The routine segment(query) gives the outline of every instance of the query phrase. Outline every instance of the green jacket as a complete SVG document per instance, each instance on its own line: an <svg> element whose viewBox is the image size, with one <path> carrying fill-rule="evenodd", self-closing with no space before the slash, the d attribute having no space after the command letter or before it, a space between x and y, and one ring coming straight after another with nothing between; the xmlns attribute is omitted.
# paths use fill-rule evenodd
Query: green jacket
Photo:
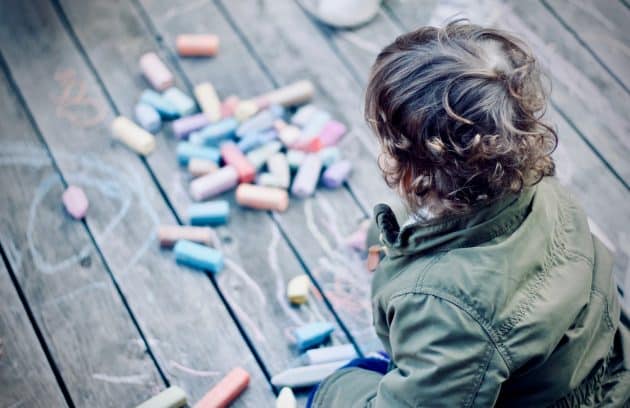
<svg viewBox="0 0 630 408"><path fill-rule="evenodd" d="M529 407L624 406L630 398L630 334L625 314L620 324L620 306L612 276L612 258L609 252L590 232L584 213L554 179L546 178L535 187L472 211L467 215L408 225L401 229L391 209L385 205L376 206L375 217L386 253L374 276L372 290L373 322L376 332L392 359L389 372L384 375L358 368L340 369L322 383L314 399L313 407L487 407L492 406Z"/></svg>

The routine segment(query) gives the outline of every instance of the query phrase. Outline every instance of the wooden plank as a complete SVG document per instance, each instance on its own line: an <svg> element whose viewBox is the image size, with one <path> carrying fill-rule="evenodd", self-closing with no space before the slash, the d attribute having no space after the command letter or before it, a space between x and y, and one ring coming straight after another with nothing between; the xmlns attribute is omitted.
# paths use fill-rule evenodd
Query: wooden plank
<svg viewBox="0 0 630 408"><path fill-rule="evenodd" d="M386 3L399 19L405 21L407 15L417 13L430 16L427 24L440 25L453 16L470 18L472 22L502 28L515 33L528 42L553 81L552 102L577 129L580 135L601 158L610 166L627 188L630 177L630 167L626 158L630 155L630 141L626 136L630 128L627 112L630 105L630 97L581 45L564 28L539 2L529 2L486 0L478 2L466 0L451 0L437 3L431 2L421 3L429 7L420 12L417 6L401 0ZM416 26L405 23L404 28L409 30Z"/></svg>
<svg viewBox="0 0 630 408"><path fill-rule="evenodd" d="M218 276L217 283L233 309L268 370L274 374L297 362L298 352L289 346L291 329L299 325L318 320L334 321L334 317L321 298L312 297L307 304L299 308L289 307L285 293L287 280L302 273L303 269L283 238L280 231L268 214L239 208L234 201L232 192L223 196L232 202L230 226L216 229L223 239L223 250L229 260L227 270ZM137 72L137 63L142 53L158 47L134 8L126 1L116 2L115 6L90 2L62 0L63 8L84 47L115 102L124 114L131 114L134 103L145 85ZM247 52L219 14L215 12L211 26L221 37L224 49L221 59L182 61L196 83L206 79L212 81L223 96L229 93L263 92L265 82L244 76L256 64L253 60L248 65L238 56ZM147 160L181 220L186 218L186 209L191 202L185 190L189 180L184 170L178 168L175 152L175 140L167 129L160 134L160 148ZM164 12L172 16L168 21L174 33L192 29L185 20L178 20L176 5L168 5ZM349 341L338 328L335 335L335 342ZM181 89L187 89L174 69Z"/></svg>
<svg viewBox="0 0 630 408"><path fill-rule="evenodd" d="M100 87L48 2L4 2L2 9L12 11L1 16L0 43L12 45L3 47L2 51L43 136L66 180L86 187L91 203L87 224L151 347L152 351L169 381L185 388L192 402L197 400L230 369L237 365L242 366L253 375L250 386L235 406L256 406L272 402L272 393L258 365L209 280L202 274L176 266L169 252L159 250L155 238L155 224L176 222L140 159L121 145L112 142L109 126L113 113ZM100 323L101 298L87 289L79 293L92 299L94 307L82 304L83 314L101 328L85 327L85 333L103 332L113 337L111 341L124 344L125 352L118 356L114 347L102 356L107 364L81 367L75 374L86 382L100 382L94 375L116 384L99 384L104 390L115 389L126 393L104 399L103 404L87 403L77 405L108 405L123 400L125 405L134 405L149 395L131 392L136 388L150 387L150 394L164 387L124 360L132 358L141 361L147 360L145 347L131 335L119 335L120 330L108 330L108 325ZM76 344L67 342L61 351L74 357ZM68 331L69 324L57 319L52 327ZM62 308L60 312L77 320L76 314ZM56 246L50 246L48 256L60 251ZM94 398L91 392L83 392L81 398ZM75 244L68 247L82 248Z"/></svg>
<svg viewBox="0 0 630 408"><path fill-rule="evenodd" d="M20 299L4 262L0 262L0 297L3 303L0 313L0 385L0 405L4 407L16 407L22 405L32 407L66 407L67 405L50 365L37 338L26 311Z"/></svg>

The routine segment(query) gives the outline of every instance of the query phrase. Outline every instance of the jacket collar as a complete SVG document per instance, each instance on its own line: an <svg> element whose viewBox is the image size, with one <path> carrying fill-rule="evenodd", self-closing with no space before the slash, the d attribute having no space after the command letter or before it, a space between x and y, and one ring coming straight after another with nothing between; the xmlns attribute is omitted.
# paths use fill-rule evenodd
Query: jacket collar
<svg viewBox="0 0 630 408"><path fill-rule="evenodd" d="M382 244L386 246L388 255L392 257L438 251L446 251L451 249L475 246L504 234L513 232L522 222L530 211L532 201L536 190L535 186L523 190L520 194L510 194L489 203L475 207L466 214L454 216L437 218L429 221L421 221L407 225L401 229L395 215L389 206L382 204L377 205L374 210L377 225L381 233Z"/></svg>

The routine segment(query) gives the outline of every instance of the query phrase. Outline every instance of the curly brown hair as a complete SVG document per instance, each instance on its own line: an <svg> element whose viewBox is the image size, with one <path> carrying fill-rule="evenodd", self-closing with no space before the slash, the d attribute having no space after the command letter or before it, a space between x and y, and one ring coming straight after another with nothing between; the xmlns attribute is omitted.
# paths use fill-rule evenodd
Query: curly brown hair
<svg viewBox="0 0 630 408"><path fill-rule="evenodd" d="M365 117L377 136L382 149L379 166L388 185L398 191L412 211L423 207L438 215L463 213L470 210L471 206L496 199L508 193L519 193L524 187L536 184L545 176L554 174L555 167L551 154L557 146L557 132L542 120L546 108L547 94L540 68L531 51L520 39L506 32L470 24L465 20L456 20L442 28L424 27L401 36L381 51L373 65L365 99Z"/></svg>

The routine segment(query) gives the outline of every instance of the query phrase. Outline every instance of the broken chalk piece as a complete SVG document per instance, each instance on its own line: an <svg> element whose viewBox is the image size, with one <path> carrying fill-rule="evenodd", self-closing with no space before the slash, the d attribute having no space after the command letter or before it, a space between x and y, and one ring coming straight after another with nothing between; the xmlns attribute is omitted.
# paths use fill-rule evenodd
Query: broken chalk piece
<svg viewBox="0 0 630 408"><path fill-rule="evenodd" d="M217 274L223 267L223 262L224 264L222 253L216 249L194 242L186 240L179 240L175 243L174 250L176 261L179 263L196 269L207 270Z"/></svg>
<svg viewBox="0 0 630 408"><path fill-rule="evenodd" d="M200 177L192 181L189 188L190 194L194 200L199 201L215 196L233 188L238 184L238 173L234 167L230 166L225 166L214 172Z"/></svg>
<svg viewBox="0 0 630 408"><path fill-rule="evenodd" d="M185 116L190 115L196 111L196 105L193 99L186 94L177 87L172 87L163 92L163 97L168 101L176 108L177 112L180 116Z"/></svg>
<svg viewBox="0 0 630 408"><path fill-rule="evenodd" d="M217 146L223 141L231 139L235 136L235 131L238 125L238 121L233 118L226 118L228 119L223 119L215 123L210 124L189 134L189 141L195 144Z"/></svg>
<svg viewBox="0 0 630 408"><path fill-rule="evenodd" d="M191 158L198 158L208 160L213 162L218 163L220 158L220 154L218 149L211 147L207 147L201 146L187 142L178 142L176 149L176 154L180 165L187 165Z"/></svg>
<svg viewBox="0 0 630 408"><path fill-rule="evenodd" d="M267 167L270 173L277 179L279 183L279 187L284 188L288 188L290 181L290 170L286 155L282 153L275 153L268 158L267 163Z"/></svg>
<svg viewBox="0 0 630 408"><path fill-rule="evenodd" d="M75 219L79 220L85 217L89 206L89 202L86 195L82 189L78 186L70 185L64 192L62 195L62 201L64 205L67 212Z"/></svg>
<svg viewBox="0 0 630 408"><path fill-rule="evenodd" d="M253 116L259 110L259 106L254 101L250 100L239 101L234 110L234 118L241 122L242 122Z"/></svg>
<svg viewBox="0 0 630 408"><path fill-rule="evenodd" d="M278 104L286 107L301 104L311 99L314 94L314 85L308 80L301 80L278 89L269 92L258 97L257 99L259 106L266 106L274 104Z"/></svg>
<svg viewBox="0 0 630 408"><path fill-rule="evenodd" d="M177 109L173 104L162 95L150 89L145 89L141 94L140 98L140 102L144 103L152 107L157 110L161 117L168 120L176 118L179 116Z"/></svg>
<svg viewBox="0 0 630 408"><path fill-rule="evenodd" d="M152 133L156 132L160 129L161 125L161 118L158 112L151 106L147 104L141 102L135 105L134 111L134 115L137 122L146 130Z"/></svg>
<svg viewBox="0 0 630 408"><path fill-rule="evenodd" d="M210 122L217 122L221 117L221 106L219 98L212 84L205 82L194 86L194 94L202 111Z"/></svg>
<svg viewBox="0 0 630 408"><path fill-rule="evenodd" d="M181 34L176 37L176 48L179 55L186 57L198 57L213 56L218 53L220 41L218 35L208 34Z"/></svg>
<svg viewBox="0 0 630 408"><path fill-rule="evenodd" d="M159 91L163 91L174 84L174 78L171 72L158 56L154 52L150 52L143 55L140 59L140 69L153 88Z"/></svg>
<svg viewBox="0 0 630 408"><path fill-rule="evenodd" d="M198 204L193 204L189 206L187 212L189 223L192 225L211 225L215 226L217 225L226 224L229 218L229 214L230 210L228 201L222 200L216 200Z"/></svg>
<svg viewBox="0 0 630 408"><path fill-rule="evenodd" d="M262 132L256 132L245 135L238 143L238 147L241 151L245 153L257 148L277 138L277 133L274 129L270 129Z"/></svg>
<svg viewBox="0 0 630 408"><path fill-rule="evenodd" d="M174 386L170 386L170 387L161 392L153 397L137 406L136 408L180 408L187 404L187 397L184 391L180 387Z"/></svg>
<svg viewBox="0 0 630 408"><path fill-rule="evenodd" d="M291 118L291 123L295 125L303 127L307 124L310 119L319 109L312 104L308 104L299 108L296 112Z"/></svg>
<svg viewBox="0 0 630 408"><path fill-rule="evenodd" d="M246 207L264 210L269 210L283 212L288 208L289 202L288 193L283 189L260 186L249 184L240 184L236 190L236 200L239 205Z"/></svg>
<svg viewBox="0 0 630 408"><path fill-rule="evenodd" d="M186 240L204 244L208 246L216 246L217 240L216 235L212 229L208 227L187 226L175 225L160 225L158 229L158 238L162 247L171 247L179 240Z"/></svg>
<svg viewBox="0 0 630 408"><path fill-rule="evenodd" d="M283 116L285 111L283 107L279 105L271 105L268 109L262 110L242 123L238 128L236 132L238 137L242 137L249 133L262 131L271 128L273 125L275 120Z"/></svg>
<svg viewBox="0 0 630 408"><path fill-rule="evenodd" d="M328 322L315 322L297 328L294 332L297 348L302 351L312 347L317 346L325 342L330 336L330 335L334 330L334 326Z"/></svg>
<svg viewBox="0 0 630 408"><path fill-rule="evenodd" d="M343 160L332 164L325 170L322 176L322 184L328 188L338 188L346 181L350 174L352 170L352 163L348 160Z"/></svg>
<svg viewBox="0 0 630 408"><path fill-rule="evenodd" d="M206 394L194 407L197 408L223 408L228 406L233 401L249 386L250 376L248 372L242 368L237 367L233 369Z"/></svg>
<svg viewBox="0 0 630 408"><path fill-rule="evenodd" d="M229 95L221 104L221 112L222 118L226 118L231 117L234 115L235 110L241 100L235 95Z"/></svg>
<svg viewBox="0 0 630 408"><path fill-rule="evenodd" d="M306 303L308 299L308 295L311 283L309 277L306 275L301 275L291 279L287 286L287 296L292 304L302 304Z"/></svg>
<svg viewBox="0 0 630 408"><path fill-rule="evenodd" d="M368 249L367 266L368 271L373 272L378 266L380 262L381 254L384 248L378 245L373 245Z"/></svg>
<svg viewBox="0 0 630 408"><path fill-rule="evenodd" d="M306 153L302 151L298 150L293 150L293 149L287 151L287 160L289 164L291 170L296 170L300 167L306 156Z"/></svg>
<svg viewBox="0 0 630 408"><path fill-rule="evenodd" d="M256 170L246 157L237 146L237 145L232 142L227 142L222 144L220 148L221 156L225 164L233 166L236 169L239 176L239 182L244 183L251 183L255 178L256 174Z"/></svg>
<svg viewBox="0 0 630 408"><path fill-rule="evenodd" d="M328 347L314 348L306 351L302 356L304 363L310 365L320 364L338 361L346 361L358 357L355 348L350 344L341 345Z"/></svg>
<svg viewBox="0 0 630 408"><path fill-rule="evenodd" d="M209 121L203 113L193 115L189 116L178 119L173 122L173 132L178 139L182 139L187 137L191 132L198 130L209 124Z"/></svg>
<svg viewBox="0 0 630 408"><path fill-rule="evenodd" d="M322 163L320 157L316 154L308 154L303 161L297 173L292 185L291 192L296 196L303 198L313 195L319 178L322 167Z"/></svg>
<svg viewBox="0 0 630 408"><path fill-rule="evenodd" d="M189 159L187 168L189 173L194 177L199 177L207 174L212 173L218 170L218 165L213 161L194 157Z"/></svg>
<svg viewBox="0 0 630 408"><path fill-rule="evenodd" d="M297 401L293 392L289 387L283 387L280 391L276 400L275 408L297 408Z"/></svg>
<svg viewBox="0 0 630 408"><path fill-rule="evenodd" d="M335 146L331 146L322 149L318 153L322 162L322 167L327 167L340 159L341 155L339 148Z"/></svg>
<svg viewBox="0 0 630 408"><path fill-rule="evenodd" d="M291 368L272 377L271 382L274 386L279 387L285 386L294 388L309 387L319 383L335 371L350 362L347 360L345 361L338 361L330 363L306 366Z"/></svg>
<svg viewBox="0 0 630 408"><path fill-rule="evenodd" d="M274 127L278 133L278 136L282 143L287 147L291 147L295 143L301 138L301 130L297 126L289 125L284 121L279 119L274 122Z"/></svg>
<svg viewBox="0 0 630 408"><path fill-rule="evenodd" d="M257 170L261 169L268 159L270 157L281 150L282 144L278 141L274 140L254 150L250 151L247 155L248 159Z"/></svg>
<svg viewBox="0 0 630 408"><path fill-rule="evenodd" d="M323 146L332 146L336 145L346 132L347 130L346 126L342 123L334 120L331 120L323 127L319 134L319 138Z"/></svg>
<svg viewBox="0 0 630 408"><path fill-rule="evenodd" d="M147 155L152 152L155 147L155 137L151 134L124 116L119 116L111 123L111 129L113 136L133 150L143 155Z"/></svg>

